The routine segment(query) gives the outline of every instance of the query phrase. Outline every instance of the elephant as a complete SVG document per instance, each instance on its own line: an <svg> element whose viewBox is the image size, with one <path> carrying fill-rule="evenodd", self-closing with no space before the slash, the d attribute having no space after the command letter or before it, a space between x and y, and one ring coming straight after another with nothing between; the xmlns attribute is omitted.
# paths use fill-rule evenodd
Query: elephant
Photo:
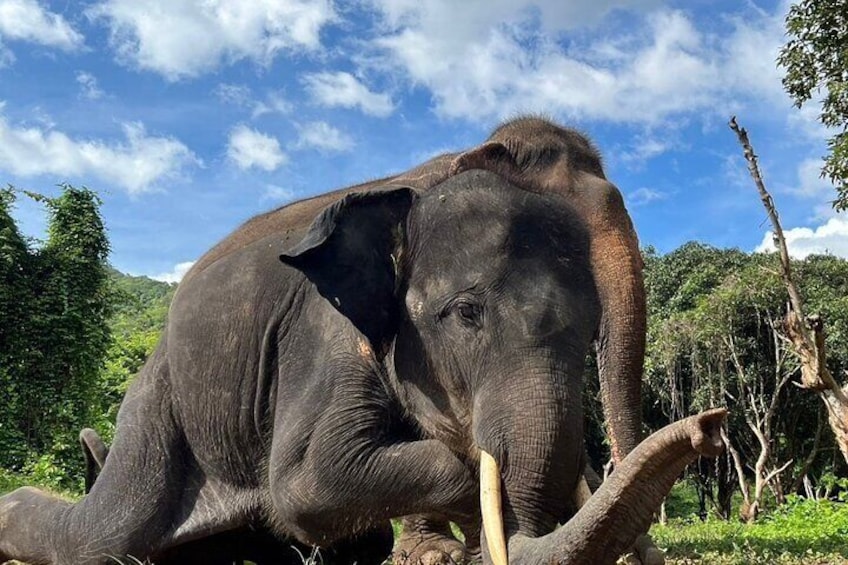
<svg viewBox="0 0 848 565"><path fill-rule="evenodd" d="M718 454L723 411L715 410L677 423L644 440L564 526L554 531L583 470L581 394L583 361L602 319L601 295L592 268L591 227L568 198L527 189L504 175L472 167L421 193L395 184L346 195L320 211L309 223L256 239L213 260L178 286L161 341L129 389L120 410L114 444L90 493L75 505L27 487L0 498L0 557L39 563L105 564L113 554L156 558L169 548L259 522L279 536L325 547L397 516L424 515L469 524L482 504L484 563L547 563L611 563L647 528L652 514L680 472L697 454ZM403 421L415 423L422 437L409 439Z"/></svg>
<svg viewBox="0 0 848 565"><path fill-rule="evenodd" d="M373 190L392 183L424 191L463 171L476 168L496 172L528 190L544 194L558 194L568 199L577 214L588 227L592 269L600 300L601 318L594 335L597 354L602 402L614 463L618 464L639 442L642 436L641 405L641 386L646 334L646 301L638 239L619 190L605 176L600 155L589 139L577 132L540 117L524 116L506 122L496 128L485 142L465 151L443 154L407 172L300 201L255 217L217 245L194 265L184 280L190 280L220 258L251 243L288 229L305 228L320 210L350 193ZM420 539L436 537L432 544L439 546L450 543L447 524L415 518L404 521L404 536L410 532L409 544L403 537L397 545L401 548L409 547L413 558L427 550L428 545L419 543ZM645 552L640 550L645 565L653 565L663 560L645 558ZM446 533L440 539L434 532Z"/></svg>
<svg viewBox="0 0 848 565"><path fill-rule="evenodd" d="M261 565L302 565L305 556L311 555L313 548L299 543L295 540L283 540L258 525L252 524L245 527L198 539L169 549L156 561L157 565L182 565L196 563L207 565L243 565L247 561ZM322 549L320 560L325 563L380 563L391 550L393 542L393 531L386 525L351 540L346 540L331 547ZM108 456L109 448L96 431L85 427L78 436L86 465L85 494L90 491Z"/></svg>

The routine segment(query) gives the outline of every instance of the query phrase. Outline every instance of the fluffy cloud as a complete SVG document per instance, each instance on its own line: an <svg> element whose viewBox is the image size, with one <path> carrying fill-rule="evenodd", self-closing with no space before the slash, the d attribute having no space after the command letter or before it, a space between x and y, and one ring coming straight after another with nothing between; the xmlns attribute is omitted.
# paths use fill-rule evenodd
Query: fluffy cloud
<svg viewBox="0 0 848 565"><path fill-rule="evenodd" d="M286 155L282 152L279 142L276 138L259 132L242 124L234 127L230 134L227 152L228 158L241 169L257 168L269 172L276 169L288 160Z"/></svg>
<svg viewBox="0 0 848 565"><path fill-rule="evenodd" d="M153 189L159 181L179 175L185 167L200 163L195 155L182 143L172 138L148 136L142 123L123 123L125 141L109 143L97 140L76 140L64 133L48 127L29 127L12 125L0 114L0 170L22 177L50 175L62 180L66 177L83 178L92 176L121 188L134 195Z"/></svg>
<svg viewBox="0 0 848 565"><path fill-rule="evenodd" d="M822 178L821 173L823 162L821 158L808 158L801 161L798 167L798 182L797 186L787 191L799 196L821 200L831 199L835 198L835 192L833 184L827 178Z"/></svg>
<svg viewBox="0 0 848 565"><path fill-rule="evenodd" d="M71 51L82 47L84 40L83 36L75 30L71 26L61 15L48 11L35 0L0 0L0 35L3 39L24 41L57 48L67 51ZM0 51L4 50L0 44ZM4 58L0 52L0 59Z"/></svg>
<svg viewBox="0 0 848 565"><path fill-rule="evenodd" d="M96 77L87 72L81 71L76 74L77 83L80 85L80 95L84 98L91 100L95 100L103 97L104 93L99 87Z"/></svg>
<svg viewBox="0 0 848 565"><path fill-rule="evenodd" d="M323 27L336 19L331 0L258 0L254 1L232 0L201 1L197 0L104 0L87 10L92 17L106 21L110 28L112 44L123 62L161 74L170 80L193 77L214 69L220 64L249 59L263 65L270 63L279 52L290 50L315 50L320 47L320 32Z"/></svg>
<svg viewBox="0 0 848 565"><path fill-rule="evenodd" d="M784 231L790 255L795 258L802 259L811 254L829 254L848 259L848 217L835 217L829 219L826 223L813 229L807 228L795 228ZM772 232L767 232L761 243L756 249L757 252L769 252L775 250Z"/></svg>
<svg viewBox="0 0 848 565"><path fill-rule="evenodd" d="M169 283L178 283L185 275L196 261L190 261L188 262L177 263L171 271L150 276L151 279Z"/></svg>
<svg viewBox="0 0 848 565"><path fill-rule="evenodd" d="M638 206L647 204L659 200L664 200L668 196L666 193L650 188L644 187L633 191L627 195L628 203L632 206Z"/></svg>
<svg viewBox="0 0 848 565"><path fill-rule="evenodd" d="M354 140L348 135L323 121L316 121L298 127L299 131L299 138L296 144L296 148L306 148L311 147L326 151L346 151L352 149L355 144Z"/></svg>
<svg viewBox="0 0 848 565"><path fill-rule="evenodd" d="M263 115L271 113L286 114L290 113L292 109L292 104L286 100L282 93L278 91L274 91L268 92L263 100L254 99L252 90L247 85L242 85L228 84L224 83L217 86L214 92L223 103L251 109L251 118L255 119Z"/></svg>
<svg viewBox="0 0 848 565"><path fill-rule="evenodd" d="M635 11L658 2L598 2L524 1L464 2L460 5L444 0L424 3L407 0L375 0L385 31L376 40L375 68L391 68L432 92L436 112L443 117L477 119L508 116L520 111L545 111L576 118L652 124L671 115L730 108L739 100L775 100L782 95L779 74L773 63L783 36L780 17L757 12L751 18L730 20L719 35L700 31L686 13L662 8L643 14ZM628 25L604 34L579 33L616 8L635 10L627 19Z"/></svg>
<svg viewBox="0 0 848 565"><path fill-rule="evenodd" d="M358 108L366 114L379 117L386 117L394 111L394 105L388 94L372 92L354 76L345 72L324 72L307 75L302 79L308 91L318 103L330 107Z"/></svg>

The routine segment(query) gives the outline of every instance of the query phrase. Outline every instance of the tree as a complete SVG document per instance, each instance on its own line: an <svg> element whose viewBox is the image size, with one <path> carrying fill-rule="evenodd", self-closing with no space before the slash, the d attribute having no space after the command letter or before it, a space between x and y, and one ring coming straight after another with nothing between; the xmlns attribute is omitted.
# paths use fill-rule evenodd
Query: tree
<svg viewBox="0 0 848 565"><path fill-rule="evenodd" d="M749 140L746 130L738 126L736 119L732 116L729 126L736 134L743 149L750 173L773 227L773 240L778 250L780 262L780 271L789 299L787 309L781 324L780 333L800 362L801 386L817 393L827 408L829 424L846 463L848 463L848 385L844 386L834 378L827 361L827 346L824 319L819 315L805 315L806 308L799 284L793 269L778 213L771 196L767 191L758 166L758 159Z"/></svg>
<svg viewBox="0 0 848 565"><path fill-rule="evenodd" d="M691 465L687 476L698 492L701 516L705 516L710 505L721 517L730 518L732 494L740 489L747 503L743 509L745 519L754 518L762 505L767 488L779 502L784 493L803 491L805 477L814 485L835 468L828 449L830 431L817 400L799 388L799 362L788 354L787 345L776 333L774 322L781 318L785 305L785 291L780 274L779 259L774 255L749 255L736 250L723 250L697 243L689 243L661 257L650 251L645 256L649 319L649 346L646 360L645 423L652 429L710 407L725 405L731 410L727 421L727 453L716 460ZM828 338L833 366L843 368L848 358L848 345L839 339L848 334L848 262L835 257L813 257L793 264L810 305L821 309L832 331Z"/></svg>
<svg viewBox="0 0 848 565"><path fill-rule="evenodd" d="M787 70L782 84L799 108L813 99L816 94L823 90L825 94L819 119L826 127L839 130L827 141L829 153L825 158L822 175L828 177L837 188L838 196L833 205L838 210L848 210L848 0L803 0L791 6L786 19L786 27L789 40L781 51L777 62Z"/></svg>
<svg viewBox="0 0 848 565"><path fill-rule="evenodd" d="M10 188L0 192L0 311L3 321L0 337L0 395L4 400L0 423L0 466L7 469L49 470L52 476L70 479L81 466L76 436L80 428L90 424L99 414L99 382L110 337L108 322L112 301L106 266L109 244L99 211L100 201L92 191L64 186L60 196L51 198L29 193L25 194L44 204L48 211L48 238L41 247L35 247L22 238L10 213L17 193Z"/></svg>
<svg viewBox="0 0 848 565"><path fill-rule="evenodd" d="M33 259L26 241L21 235L11 215L17 194L10 187L0 190L0 321L0 388L3 400L3 409L0 413L0 462L4 466L21 466L25 460L27 453L26 437L18 424L27 408L22 399L22 384L25 380L24 373L33 356L32 337L29 333L29 322L31 318L32 295L29 291Z"/></svg>

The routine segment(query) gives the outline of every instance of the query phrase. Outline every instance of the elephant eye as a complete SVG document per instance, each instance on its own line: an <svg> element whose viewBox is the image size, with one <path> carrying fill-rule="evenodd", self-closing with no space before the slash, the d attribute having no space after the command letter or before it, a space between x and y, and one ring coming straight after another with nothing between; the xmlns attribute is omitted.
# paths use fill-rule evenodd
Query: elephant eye
<svg viewBox="0 0 848 565"><path fill-rule="evenodd" d="M454 303L453 308L461 323L470 327L481 327L482 308L479 304L466 300L460 300Z"/></svg>

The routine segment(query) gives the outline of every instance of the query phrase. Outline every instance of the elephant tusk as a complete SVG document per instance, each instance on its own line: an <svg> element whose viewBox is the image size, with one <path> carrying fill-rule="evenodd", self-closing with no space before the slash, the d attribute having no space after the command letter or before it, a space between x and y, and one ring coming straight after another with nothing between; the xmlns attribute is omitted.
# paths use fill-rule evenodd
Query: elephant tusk
<svg viewBox="0 0 848 565"><path fill-rule="evenodd" d="M494 458L486 452L481 450L480 455L480 497L483 526L489 552L493 565L508 565L509 561L504 534L503 516L502 511L501 480L498 465Z"/></svg>
<svg viewBox="0 0 848 565"><path fill-rule="evenodd" d="M575 495L575 503L576 509L582 508L592 496L592 492L586 479L585 475L581 475L580 479L578 483Z"/></svg>

